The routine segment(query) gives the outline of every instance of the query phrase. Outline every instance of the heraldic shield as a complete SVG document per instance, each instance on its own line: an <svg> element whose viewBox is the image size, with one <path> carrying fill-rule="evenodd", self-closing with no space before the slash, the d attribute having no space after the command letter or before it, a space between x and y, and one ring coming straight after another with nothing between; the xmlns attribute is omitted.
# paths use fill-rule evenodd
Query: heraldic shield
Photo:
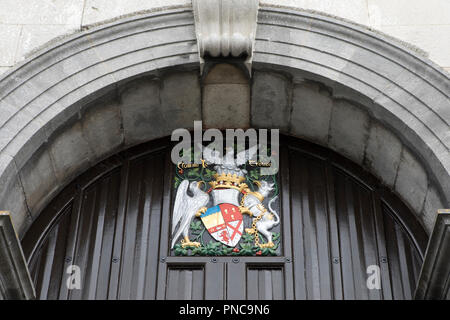
<svg viewBox="0 0 450 320"><path fill-rule="evenodd" d="M225 204L220 204L210 208L204 213L200 217L207 230L214 239L228 246L233 247L239 242L243 232L243 217L238 207L232 204L224 203Z"/></svg>
<svg viewBox="0 0 450 320"><path fill-rule="evenodd" d="M276 174L261 176L259 166L250 161L256 154L258 146L253 146L234 155L234 148L227 148L224 157L212 149L204 146L202 163L192 163L186 164L181 162L176 165L175 180L174 186L177 190L173 207L171 248L174 255L193 256L232 256L236 255L247 256L274 256L279 254L280 236L280 218L278 214L277 202L279 191ZM191 147L191 158L194 158L194 152Z"/></svg>

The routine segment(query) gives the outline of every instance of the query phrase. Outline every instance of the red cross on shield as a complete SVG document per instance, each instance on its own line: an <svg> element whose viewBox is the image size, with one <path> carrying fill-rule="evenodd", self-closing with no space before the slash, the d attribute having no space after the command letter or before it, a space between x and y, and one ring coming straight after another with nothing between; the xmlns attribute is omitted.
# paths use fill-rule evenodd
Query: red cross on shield
<svg viewBox="0 0 450 320"><path fill-rule="evenodd" d="M208 231L214 239L230 247L235 247L242 235L243 231L243 217L238 207L232 204L224 203L210 208L203 214L200 217Z"/></svg>

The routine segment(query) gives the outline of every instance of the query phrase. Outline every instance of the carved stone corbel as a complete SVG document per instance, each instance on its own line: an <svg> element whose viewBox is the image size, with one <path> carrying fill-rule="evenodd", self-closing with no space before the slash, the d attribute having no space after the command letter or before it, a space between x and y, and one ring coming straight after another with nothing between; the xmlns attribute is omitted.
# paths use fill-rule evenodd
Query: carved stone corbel
<svg viewBox="0 0 450 320"><path fill-rule="evenodd" d="M204 60L204 56L219 57L236 57L245 56L245 64L250 74L255 38L259 0L192 0L195 22L195 26L200 62L201 73L203 72Z"/></svg>

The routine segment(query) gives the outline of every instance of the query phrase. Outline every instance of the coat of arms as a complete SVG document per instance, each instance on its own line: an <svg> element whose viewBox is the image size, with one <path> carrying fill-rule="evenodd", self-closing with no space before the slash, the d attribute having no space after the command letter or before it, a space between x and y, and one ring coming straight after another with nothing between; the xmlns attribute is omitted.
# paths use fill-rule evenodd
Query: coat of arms
<svg viewBox="0 0 450 320"><path fill-rule="evenodd" d="M176 193L172 221L172 240L171 247L176 255L277 255L280 241L280 233L274 229L279 229L280 218L275 207L278 196L278 187L276 175L260 176L257 161L248 161L256 155L256 146L235 154L233 147L228 149L222 158L218 152L206 147L203 152L203 164L183 167L178 164L175 179Z"/></svg>

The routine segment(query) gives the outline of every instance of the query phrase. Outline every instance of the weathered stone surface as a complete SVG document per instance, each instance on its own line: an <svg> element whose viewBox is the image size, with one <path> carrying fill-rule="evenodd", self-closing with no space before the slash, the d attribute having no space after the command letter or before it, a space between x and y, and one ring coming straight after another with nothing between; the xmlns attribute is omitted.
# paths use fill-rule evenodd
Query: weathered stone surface
<svg viewBox="0 0 450 320"><path fill-rule="evenodd" d="M426 50L435 61L443 66L450 67L444 62L449 60L446 48L448 41L439 41L447 36L446 28L449 20L448 0L435 0L426 2L419 0L398 0L394 3L386 0L348 0L342 3L338 1L284 0L262 0L259 5L276 5L291 6L295 8L315 10L353 21L387 33L400 39L419 46ZM45 37L46 31L38 27L54 27L65 28L69 26L84 26L136 12L170 6L191 6L191 0L129 0L125 2L121 0L99 0L73 1L3 0L0 15L0 23L9 26L29 25L32 30L31 38L38 38ZM7 48L10 52L21 51L21 46L31 46L23 41L17 46L8 47L8 39L5 39L5 43L0 43L0 48ZM424 11L428 14L417 14Z"/></svg>
<svg viewBox="0 0 450 320"><path fill-rule="evenodd" d="M448 20L450 8L450 3L447 1L442 1L436 0L425 3L419 0L407 1L409 0L399 0L395 2L392 2L388 0L367 0L371 22L376 25L406 25L421 24L419 25L433 24L437 25L442 24L448 24ZM414 16L414 23L411 21Z"/></svg>
<svg viewBox="0 0 450 320"><path fill-rule="evenodd" d="M25 112L19 112L21 113L16 113L14 117L13 117L0 128L0 150L4 148L11 142L12 138L18 134L22 128L23 123L29 123L33 118L29 113Z"/></svg>
<svg viewBox="0 0 450 320"><path fill-rule="evenodd" d="M56 25L73 24L80 24L83 10L84 2L77 0L51 1L31 0L22 1L12 0L4 0L2 3L2 9L0 12L0 22L10 24L52 24Z"/></svg>
<svg viewBox="0 0 450 320"><path fill-rule="evenodd" d="M375 103L390 107L398 108L399 103L407 107L408 113L403 117L403 121L411 125L418 122L417 116L412 115L420 115L420 121L426 126L433 129L437 137L441 137L444 142L449 131L450 113L446 110L450 109L450 102L446 96L439 92L434 94L431 100L433 108L429 108L425 101L431 98L426 96L430 93L426 88L429 85L423 82L422 78L420 81L405 72L397 76L395 82L385 87L382 92L374 100ZM403 128L395 128L400 130ZM400 89L402 86L404 89Z"/></svg>
<svg viewBox="0 0 450 320"><path fill-rule="evenodd" d="M226 63L219 63L221 64L214 65L212 69L207 74L204 81L204 85L213 84L222 84L226 83L233 84L245 84L249 83L249 79L245 75L242 70L234 65Z"/></svg>
<svg viewBox="0 0 450 320"><path fill-rule="evenodd" d="M437 210L441 209L445 209L449 207L448 205L444 204L438 192L434 186L430 185L428 188L424 204L424 207L421 216L421 218L428 233L431 233L434 225L437 213Z"/></svg>
<svg viewBox="0 0 450 320"><path fill-rule="evenodd" d="M11 217L15 230L21 237L31 223L31 218L27 207L24 193L13 159L8 156L0 156L0 210L9 211L11 212Z"/></svg>
<svg viewBox="0 0 450 320"><path fill-rule="evenodd" d="M61 36L65 34L73 33L80 30L80 24L76 24L74 25L24 25L21 32L20 43L16 55L16 61L22 60L35 49L43 45L54 38Z"/></svg>
<svg viewBox="0 0 450 320"><path fill-rule="evenodd" d="M54 166L56 176L60 183L63 183L74 176L81 168L85 169L89 166L91 159L95 158L94 154L83 134L82 125L78 122L74 123L74 124L67 126L65 130L51 138L49 147Z"/></svg>
<svg viewBox="0 0 450 320"><path fill-rule="evenodd" d="M94 42L104 42L106 38L117 38L124 33L128 35L137 31L131 26L134 22L125 23L121 22L113 33L110 27L83 35L74 35L53 45L51 50L46 53L33 56L31 63L27 63L16 69L14 74L0 80L0 114L8 118L0 117L0 157L14 159L18 168L25 164L39 147L46 144L49 152L54 161L55 174L58 179L56 185L59 189L99 158L90 147L82 129L81 123L74 125L73 121L81 115L80 107L101 96L113 87L120 79L115 77L110 67L116 65L110 61L102 61L97 54L83 54L87 48L94 46ZM158 50L146 52L148 64L136 66L136 61L131 58L121 60L129 63L121 66L124 76L131 77L154 70L159 70L172 65L191 64L197 61L191 59L189 50L195 53L196 46L193 25L178 28L178 32L186 36L177 43L178 52L174 54L172 40L165 40L157 46ZM157 29L176 29L177 22L186 25L186 19L193 21L191 12L175 9L173 14L166 14L154 20L152 16L148 17L153 23L140 22ZM24 211L18 207L26 208L25 200L13 199L18 193L11 197L0 199L0 205L5 205L10 210L17 212L15 220L24 221L25 228L30 219L19 219ZM7 182L12 179L20 183L17 173L11 175L0 168L0 185L12 193L20 184ZM115 52L120 56L132 52L136 47L123 46ZM43 196L43 202L50 200L53 194L48 193ZM6 122L17 110L21 110L13 120ZM34 123L39 124L38 129L45 133L39 136ZM10 106L14 106L14 110L10 110ZM134 43L140 43L138 38ZM48 136L50 143L46 143ZM10 205L11 200L15 206Z"/></svg>
<svg viewBox="0 0 450 320"><path fill-rule="evenodd" d="M285 77L283 75L269 72L258 71L254 73L252 86L251 119L251 124L253 127L268 128L278 128L283 131L287 132L289 129L290 107L289 102L291 94L291 85L289 80Z"/></svg>
<svg viewBox="0 0 450 320"><path fill-rule="evenodd" d="M0 66L0 76L3 72L4 73L12 67L10 67Z"/></svg>
<svg viewBox="0 0 450 320"><path fill-rule="evenodd" d="M370 119L366 112L344 100L336 100L333 104L330 126L329 139L329 146L345 155L354 161L360 164L363 162L364 152L366 146Z"/></svg>
<svg viewBox="0 0 450 320"><path fill-rule="evenodd" d="M176 128L192 128L194 120L201 120L200 105L200 87L198 81L198 74L194 72L180 72L167 75L161 81L150 78L144 79L140 79L128 83L121 89L120 108L123 121L125 140L126 145L131 145L168 135Z"/></svg>
<svg viewBox="0 0 450 320"><path fill-rule="evenodd" d="M290 122L290 132L295 135L306 138L319 143L323 145L327 144L328 140L330 121L332 106L332 100L328 92L324 90L317 84L307 82L296 85L293 90L292 105L292 112Z"/></svg>
<svg viewBox="0 0 450 320"><path fill-rule="evenodd" d="M164 77L162 81L161 94L161 111L165 120L164 125L166 134L170 134L175 128L193 128L193 121L201 119L201 90L199 80L199 74L196 72L178 72L176 73L172 73Z"/></svg>
<svg viewBox="0 0 450 320"><path fill-rule="evenodd" d="M109 103L100 103L100 105L96 105L89 107L82 117L82 125L84 137L86 138L91 148L96 154L97 158L101 158L116 151L122 145L124 138L121 126L121 118L120 109L118 103L111 102Z"/></svg>
<svg viewBox="0 0 450 320"><path fill-rule="evenodd" d="M414 147L414 153L438 184L447 200L450 189L450 163L448 159L448 138L442 135L442 129L446 122L445 104L432 98L441 92L449 92L448 75L417 53L388 38L334 18L282 8L274 10L266 7L263 14L260 9L257 43L253 64L272 70L283 67L284 71L295 70L306 79L327 83L338 82L341 86L351 88L360 95L368 99L367 107L372 115L388 127L396 130L399 137L405 144ZM150 14L141 15L138 19L130 18L98 28L93 28L52 45L51 49L33 57L26 63L14 69L12 75L0 77L0 101L7 92L14 91L8 98L7 105L12 105L23 114L12 127L1 128L14 146L24 145L23 141L32 141L35 132L24 130L22 136L15 136L30 120L26 114L39 118L43 126L57 129L67 124L73 115L77 115L84 98L96 96L119 81L171 67L193 66L199 61L191 58L197 55L192 13L183 10L165 11L156 18ZM170 123L180 127L174 116L184 119L196 112L200 115L200 109L185 114L173 112L171 100L180 100L189 96L182 92L177 98L177 86L185 87L185 81L177 81L175 74L172 88L159 97L163 102L161 110L169 110ZM148 35L140 37L143 26L161 30L170 29L169 36L175 30L187 36L174 44L172 38L157 43L157 47L140 50L149 39ZM66 65L67 71L60 73L62 61L71 56L74 62L82 56L80 52L94 46L103 46L98 55L87 56L78 66ZM409 106L410 101L397 93L410 88L424 88L420 93L425 107ZM65 146L75 158L68 168L77 174L83 172L86 161L79 161L79 151L68 142ZM411 81L393 77L391 73L386 76L383 72L394 65L407 70L413 70ZM367 49L364 54L354 55L361 67L341 69L345 64L352 64L348 56L356 47ZM0 115L9 117L12 113L0 103ZM124 46L120 39L132 38L133 47ZM383 89L392 87L393 82L401 87L398 92ZM324 47L324 38L333 38L333 45ZM421 112L429 108L441 117L430 117L431 112ZM405 187L400 195L406 200L409 189ZM28 104L38 93L49 99L39 98ZM61 80L61 73L65 77L74 81ZM365 68L373 69L368 76ZM14 19L18 16L10 15L6 19ZM301 28L303 37L293 37L299 34ZM168 82L162 85L164 91L168 86ZM311 47L306 49L303 43L308 43ZM376 61L380 63L370 64L366 61ZM106 62L103 57L113 58ZM384 95L386 99L375 99ZM403 87L406 83L415 85ZM161 40L162 30L157 39ZM422 86L427 81L430 86ZM161 128L167 124L162 121ZM13 142L17 137L19 144ZM7 155L2 151L1 156Z"/></svg>
<svg viewBox="0 0 450 320"><path fill-rule="evenodd" d="M14 159L16 164L18 168L21 168L27 160L31 157L47 138L46 130L42 125L38 118L35 118L24 128L18 133L14 140L10 142L4 150L5 154L14 155Z"/></svg>
<svg viewBox="0 0 450 320"><path fill-rule="evenodd" d="M395 190L401 195L417 214L421 212L424 204L424 200L427 192L428 184L428 180L426 172L422 165L408 149L404 148L403 149L395 184Z"/></svg>
<svg viewBox="0 0 450 320"><path fill-rule="evenodd" d="M369 18L367 10L367 4L366 0L348 0L344 3L337 1L330 0L322 1L300 0L260 0L260 5L275 5L292 6L290 7L298 8L303 10L306 9L323 12L344 18L362 24L368 24L368 20Z"/></svg>
<svg viewBox="0 0 450 320"><path fill-rule="evenodd" d="M41 148L41 150L34 154L30 159L23 167L20 171L20 175L26 199L27 204L31 214L36 214L45 206L48 199L45 195L52 194L58 187L58 182L53 167L52 160L48 152L45 148Z"/></svg>
<svg viewBox="0 0 450 320"><path fill-rule="evenodd" d="M428 117L437 125L441 122L435 120L437 116L450 123L450 101L447 93L450 89L450 81L441 81L442 86L440 92L433 92L433 85L428 81L422 81L425 80L430 80L425 77L422 79L416 77L416 73L421 71L421 66L415 66L414 68L405 70L397 74L395 78L396 84L404 88L409 94L409 103L418 110L422 110L421 114L424 117ZM397 94L396 98L401 98L405 100L402 95ZM448 124L442 128L448 132ZM418 102L421 108L415 107ZM429 109L428 106L432 106ZM391 89L390 91L395 91Z"/></svg>
<svg viewBox="0 0 450 320"><path fill-rule="evenodd" d="M423 112L423 108L411 107L406 97L397 98L399 92L403 92L404 83L399 83L398 91L387 91L383 90L397 83L396 76L391 74L384 76L383 70L396 66L406 70L414 70L414 82L418 83L430 82L434 88L431 96L444 92L448 92L449 81L443 72L429 72L438 69L412 49L403 47L397 42L378 34L372 33L370 37L361 37L365 31L355 26L350 27L353 31L345 31L345 23L334 22L341 27L323 28L320 21L314 21L314 30L324 30L319 35L307 33L309 48L305 50L303 38L297 38L290 37L289 41L270 41L276 34L285 35L286 25L278 27L279 21L285 21L296 20L297 29L307 30L303 16L313 17L307 13L297 15L293 10L288 12L272 16L268 13L260 14L260 21L264 19L265 25L270 24L271 29L270 33L259 27L253 64L263 65L272 64L290 66L304 70L306 74L313 74L337 81L342 85L352 88L375 102L370 104L370 114L389 127L397 129L400 139L409 145L414 146L419 158L424 160L427 167L439 181L446 195L450 194L450 165L443 159L448 158L448 150L440 132L446 121L441 117L429 117L430 113ZM322 44L323 34L338 40L349 37L355 40L348 44L342 42L331 51L324 52ZM359 54L358 58L366 57L356 64L345 55L353 49L348 47L357 47L358 52L364 48L366 55ZM430 101L426 105L426 109L431 109L437 114L442 114L445 107ZM387 50L383 49L387 43L391 43L391 49ZM370 61L378 61L383 63L371 64ZM342 69L342 60L346 63ZM376 99L384 95L385 99ZM341 51L345 53L341 58ZM273 51L276 55L270 56ZM415 59L410 58L415 55Z"/></svg>
<svg viewBox="0 0 450 320"><path fill-rule="evenodd" d="M11 217L13 225L19 237L22 237L32 222L32 220L29 214L22 188L20 185L20 183L16 177L8 186L9 194L6 198L2 203L5 207L9 208L12 213Z"/></svg>
<svg viewBox="0 0 450 320"><path fill-rule="evenodd" d="M88 25L101 22L102 21L115 18L122 15L144 10L148 10L160 7L175 6L173 5L182 6L191 6L191 0L154 0L150 1L146 0L127 0L125 3L121 0L86 0L85 10L83 16L83 25Z"/></svg>
<svg viewBox="0 0 450 320"><path fill-rule="evenodd" d="M249 81L242 70L231 64L218 64L213 67L206 76L204 80L204 87L202 93L202 109L203 125L208 128L247 128L250 124L250 92Z"/></svg>
<svg viewBox="0 0 450 320"><path fill-rule="evenodd" d="M399 39L406 39L415 45L425 50L430 53L430 58L442 66L450 66L450 59L448 53L450 49L450 45L447 36L450 31L450 26L448 23L445 25L437 25L439 24L431 25L387 26L381 26L380 31L393 36ZM439 47L439 51L435 49Z"/></svg>
<svg viewBox="0 0 450 320"><path fill-rule="evenodd" d="M20 37L21 26L17 25L8 25L0 24L0 28L2 31L0 34L0 66L12 66L15 62L15 49L17 48Z"/></svg>
<svg viewBox="0 0 450 320"><path fill-rule="evenodd" d="M401 155L402 148L402 144L398 138L393 133L377 122L372 121L370 128L369 136L365 153L364 165L387 185L392 187L394 184Z"/></svg>
<svg viewBox="0 0 450 320"><path fill-rule="evenodd" d="M164 125L166 124L166 120L160 106L160 95L159 82L150 80L141 79L140 81L134 81L128 84L122 89L120 107L123 124L123 128L126 145L131 145L149 140L157 137L163 135Z"/></svg>
<svg viewBox="0 0 450 320"><path fill-rule="evenodd" d="M209 128L247 128L250 124L250 90L249 85L235 84L215 84L205 86L203 93L203 115L204 127Z"/></svg>

